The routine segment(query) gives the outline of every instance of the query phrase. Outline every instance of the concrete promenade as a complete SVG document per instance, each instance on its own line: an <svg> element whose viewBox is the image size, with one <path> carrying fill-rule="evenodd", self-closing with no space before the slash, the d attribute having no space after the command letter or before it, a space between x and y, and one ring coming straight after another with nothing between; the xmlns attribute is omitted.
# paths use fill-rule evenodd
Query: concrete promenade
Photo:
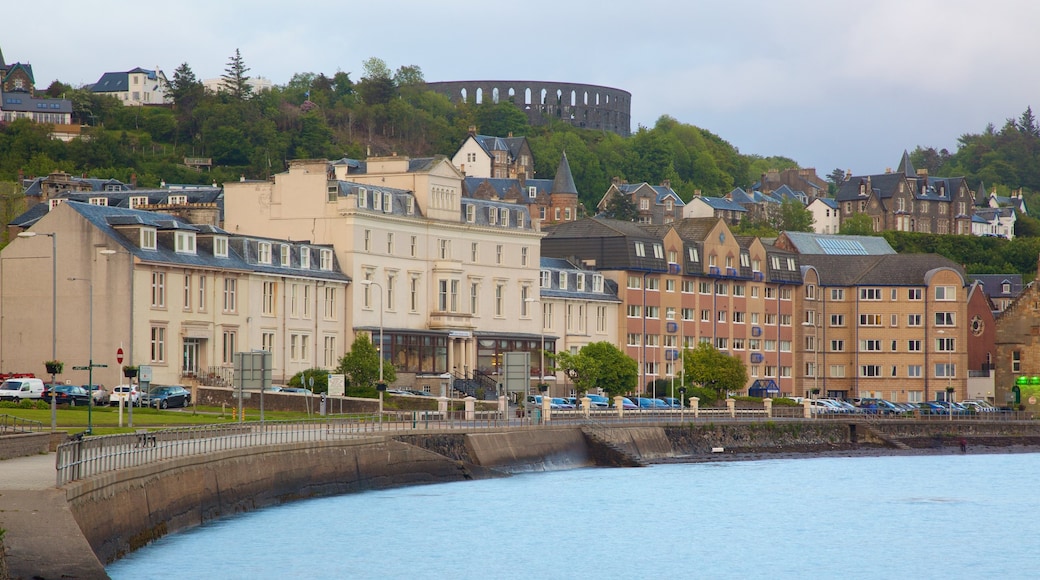
<svg viewBox="0 0 1040 580"><path fill-rule="evenodd" d="M65 497L65 490L56 488L55 453L49 453L0 461L0 527L6 530L3 540L9 576L13 579L81 579L108 578L103 566L94 554L73 516Z"/></svg>

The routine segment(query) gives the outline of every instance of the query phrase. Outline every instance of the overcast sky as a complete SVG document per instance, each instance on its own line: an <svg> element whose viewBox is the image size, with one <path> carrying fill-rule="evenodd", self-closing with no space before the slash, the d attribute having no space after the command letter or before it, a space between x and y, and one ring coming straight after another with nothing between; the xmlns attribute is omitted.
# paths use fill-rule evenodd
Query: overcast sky
<svg viewBox="0 0 1040 580"><path fill-rule="evenodd" d="M746 154L786 156L825 175L837 167L857 174L876 173L897 165L902 152L920 145L955 150L960 135L979 132L1040 104L1037 37L1040 3L1033 0L759 0L528 1L503 3L465 0L332 1L313 3L260 0L186 0L146 3L119 0L51 0L32 26L4 26L0 47L7 62L31 63L40 90L56 79L75 85L95 82L104 72L158 67L168 74L186 61L200 79L220 76L229 57L239 48L251 74L283 85L296 72L333 73L342 70L359 80L363 61L372 55L384 59L392 70L404 65L419 65L428 81L491 79L564 81L606 85L632 92L633 131L665 114L715 133Z"/></svg>

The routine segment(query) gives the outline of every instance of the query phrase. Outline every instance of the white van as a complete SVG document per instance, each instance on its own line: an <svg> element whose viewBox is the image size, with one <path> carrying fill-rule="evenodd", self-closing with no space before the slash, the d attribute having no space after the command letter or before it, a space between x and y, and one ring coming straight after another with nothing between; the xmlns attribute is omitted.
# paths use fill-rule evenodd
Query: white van
<svg viewBox="0 0 1040 580"><path fill-rule="evenodd" d="M40 399L44 391L44 385L41 379L35 378L13 378L4 381L0 386L0 400L10 400L19 401L23 399Z"/></svg>

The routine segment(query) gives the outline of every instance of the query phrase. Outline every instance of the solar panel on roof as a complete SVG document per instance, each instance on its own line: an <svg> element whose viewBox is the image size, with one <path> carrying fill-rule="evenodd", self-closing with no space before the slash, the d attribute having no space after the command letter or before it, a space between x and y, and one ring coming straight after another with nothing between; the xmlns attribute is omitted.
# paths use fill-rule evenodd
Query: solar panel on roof
<svg viewBox="0 0 1040 580"><path fill-rule="evenodd" d="M867 255L868 253L865 247L858 241L853 240L835 239L821 238L817 240L824 253L831 255Z"/></svg>

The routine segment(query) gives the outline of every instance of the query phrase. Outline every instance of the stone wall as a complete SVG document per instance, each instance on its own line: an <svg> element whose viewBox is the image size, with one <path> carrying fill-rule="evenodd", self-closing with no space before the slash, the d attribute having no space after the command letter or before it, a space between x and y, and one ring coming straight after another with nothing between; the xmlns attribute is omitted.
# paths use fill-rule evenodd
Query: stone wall
<svg viewBox="0 0 1040 580"><path fill-rule="evenodd" d="M48 453L50 449L51 436L49 432L42 432L38 433L30 433L8 434L0 435L0 460L15 458Z"/></svg>

